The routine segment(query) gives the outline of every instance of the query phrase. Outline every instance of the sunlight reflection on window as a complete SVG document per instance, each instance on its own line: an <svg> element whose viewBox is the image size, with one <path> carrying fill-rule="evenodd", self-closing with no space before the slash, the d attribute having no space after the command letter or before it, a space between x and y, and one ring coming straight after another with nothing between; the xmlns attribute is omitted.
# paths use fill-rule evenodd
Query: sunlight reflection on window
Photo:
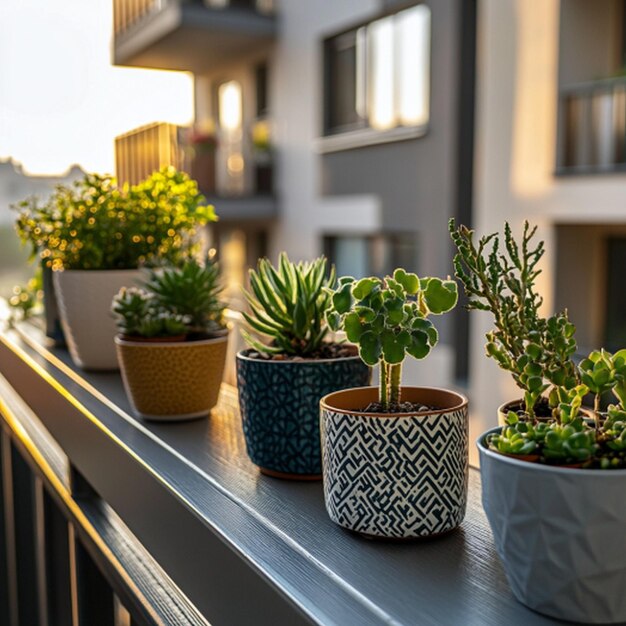
<svg viewBox="0 0 626 626"><path fill-rule="evenodd" d="M400 122L404 125L417 125L427 123L429 115L430 30L430 9L424 5L399 13L396 18L397 48L398 104Z"/></svg>
<svg viewBox="0 0 626 626"><path fill-rule="evenodd" d="M242 98L241 85L236 81L229 81L219 86L219 117L220 127L224 130L233 132L240 129L242 122Z"/></svg>
<svg viewBox="0 0 626 626"><path fill-rule="evenodd" d="M396 125L396 117L394 109L394 21L392 16L372 23L369 29L371 56L370 117L370 123L373 128L380 129L386 129Z"/></svg>

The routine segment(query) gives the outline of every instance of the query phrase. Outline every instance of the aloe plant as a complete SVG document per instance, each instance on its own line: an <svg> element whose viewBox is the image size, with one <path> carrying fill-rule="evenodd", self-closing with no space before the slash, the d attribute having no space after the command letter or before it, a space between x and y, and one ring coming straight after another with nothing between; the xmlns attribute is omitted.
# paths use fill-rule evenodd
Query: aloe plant
<svg viewBox="0 0 626 626"><path fill-rule="evenodd" d="M384 410L400 402L400 391L402 364L407 355L420 359L426 358L438 341L438 332L428 317L432 314L440 315L453 309L458 300L457 286L454 281L428 277L419 279L417 275L400 268L386 278L370 277L357 280L351 277L340 277L336 290L332 294L332 303L325 317L333 330L344 330L349 341L358 344L360 357L368 365L379 365L380 373L379 400Z"/></svg>
<svg viewBox="0 0 626 626"><path fill-rule="evenodd" d="M249 271L250 291L243 291L251 311L242 313L250 328L267 339L263 343L242 328L242 334L249 346L259 352L268 356L281 354L290 356L309 357L318 353L328 333L328 328L324 321L324 314L330 303L329 290L334 287L336 278L333 266L327 277L327 261L325 257L320 257L311 262L291 262L286 253L281 253L277 267L273 266L268 259L260 259L256 268Z"/></svg>

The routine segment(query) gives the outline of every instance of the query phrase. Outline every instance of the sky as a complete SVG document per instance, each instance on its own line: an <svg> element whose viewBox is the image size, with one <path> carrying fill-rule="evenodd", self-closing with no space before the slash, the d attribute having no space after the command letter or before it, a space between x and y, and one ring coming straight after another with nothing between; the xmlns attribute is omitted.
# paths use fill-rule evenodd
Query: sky
<svg viewBox="0 0 626 626"><path fill-rule="evenodd" d="M192 77L185 73L113 67L110 60L110 45L112 29L112 0L0 0L0 158L12 157L23 164L26 171L32 174L62 174L75 162L89 171L110 172L114 171L114 137L143 124L158 121L189 124L193 116Z"/></svg>

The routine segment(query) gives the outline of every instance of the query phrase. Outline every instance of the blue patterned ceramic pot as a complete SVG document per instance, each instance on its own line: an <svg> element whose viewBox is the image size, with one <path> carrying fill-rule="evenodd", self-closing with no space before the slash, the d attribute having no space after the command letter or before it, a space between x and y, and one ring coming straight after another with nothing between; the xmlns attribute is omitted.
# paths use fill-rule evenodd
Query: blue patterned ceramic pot
<svg viewBox="0 0 626 626"><path fill-rule="evenodd" d="M484 442L485 437L499 428L482 435L478 441L482 486L482 502L492 530L496 549L502 561L507 579L516 598L535 611L568 622L601 624L626 622L626 524L626 470L573 469L526 462L488 450Z"/></svg>
<svg viewBox="0 0 626 626"><path fill-rule="evenodd" d="M441 408L427 412L388 414L363 413L362 408L378 400L378 388L369 387L332 393L321 400L321 430L323 461L324 494L327 510L331 519L339 525L367 536L403 539L432 536L448 532L459 526L465 516L468 478L468 400L460 394L443 389L411 387L402 387L402 400Z"/></svg>
<svg viewBox="0 0 626 626"><path fill-rule="evenodd" d="M256 359L248 357L249 349L237 353L237 374L240 408L248 455L253 462L265 473L282 477L321 479L321 460L319 426L319 401L325 394L357 385L370 384L371 371L358 356L340 358L296 361L290 360L280 361Z"/></svg>

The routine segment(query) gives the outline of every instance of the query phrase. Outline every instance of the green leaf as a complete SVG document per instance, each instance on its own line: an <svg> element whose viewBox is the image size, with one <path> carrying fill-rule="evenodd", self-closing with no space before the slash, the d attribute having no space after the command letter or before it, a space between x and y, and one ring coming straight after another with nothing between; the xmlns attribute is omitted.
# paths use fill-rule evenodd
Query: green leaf
<svg viewBox="0 0 626 626"><path fill-rule="evenodd" d="M407 273L403 268L397 268L393 274L393 278L404 287L405 291L410 295L415 295L419 290L420 284L419 279L417 275L413 273Z"/></svg>
<svg viewBox="0 0 626 626"><path fill-rule="evenodd" d="M357 300L362 300L368 296L372 291L376 285L381 281L376 278L363 278L358 281L352 288L352 293L353 297Z"/></svg>
<svg viewBox="0 0 626 626"><path fill-rule="evenodd" d="M371 331L366 331L361 336L359 344L359 355L364 362L369 365L376 365L380 359L382 350L381 343L379 335Z"/></svg>
<svg viewBox="0 0 626 626"><path fill-rule="evenodd" d="M405 357L405 347L397 335L392 331L384 331L381 336L382 348L385 363L393 364L401 363Z"/></svg>
<svg viewBox="0 0 626 626"><path fill-rule="evenodd" d="M357 343L360 339L365 329L365 327L361 323L359 316L356 312L351 312L346 315L344 319L344 326L347 338L350 342Z"/></svg>
<svg viewBox="0 0 626 626"><path fill-rule="evenodd" d="M336 291L332 297L332 302L335 309L340 315L347 312L350 308L352 300L351 293L351 286L348 282Z"/></svg>
<svg viewBox="0 0 626 626"><path fill-rule="evenodd" d="M438 278L427 278L421 280L421 287L423 291L423 298L429 311L436 315L442 314L453 309L457 302L458 298L457 284L451 280L442 280Z"/></svg>
<svg viewBox="0 0 626 626"><path fill-rule="evenodd" d="M411 342L407 349L408 354L417 359L423 359L430 353L431 347L429 344L429 338L427 333L421 330L416 329L411 332Z"/></svg>
<svg viewBox="0 0 626 626"><path fill-rule="evenodd" d="M327 310L325 314L325 319L330 329L334 331L338 331L340 327L341 323L341 318L339 314L335 311Z"/></svg>

